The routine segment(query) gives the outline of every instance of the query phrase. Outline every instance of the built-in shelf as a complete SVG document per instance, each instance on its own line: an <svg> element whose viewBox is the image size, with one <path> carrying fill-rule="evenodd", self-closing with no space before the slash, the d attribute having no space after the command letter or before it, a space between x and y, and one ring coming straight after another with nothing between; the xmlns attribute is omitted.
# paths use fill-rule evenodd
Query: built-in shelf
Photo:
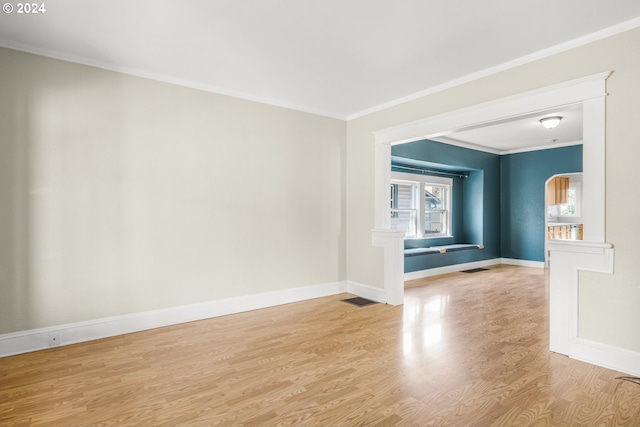
<svg viewBox="0 0 640 427"><path fill-rule="evenodd" d="M549 223L547 230L547 240L583 240L583 225L574 223ZM576 229L574 234L574 228Z"/></svg>

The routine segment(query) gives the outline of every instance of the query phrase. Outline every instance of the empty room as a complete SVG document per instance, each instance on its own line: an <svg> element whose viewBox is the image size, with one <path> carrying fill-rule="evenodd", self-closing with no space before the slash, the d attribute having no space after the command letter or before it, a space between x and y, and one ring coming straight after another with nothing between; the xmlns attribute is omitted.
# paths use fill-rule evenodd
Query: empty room
<svg viewBox="0 0 640 427"><path fill-rule="evenodd" d="M640 130L640 3L634 1L450 2L191 0L181 2L60 0L34 3L4 2L0 20L0 426L236 426L240 425L351 426L640 426L640 248L640 199L633 185Z"/></svg>

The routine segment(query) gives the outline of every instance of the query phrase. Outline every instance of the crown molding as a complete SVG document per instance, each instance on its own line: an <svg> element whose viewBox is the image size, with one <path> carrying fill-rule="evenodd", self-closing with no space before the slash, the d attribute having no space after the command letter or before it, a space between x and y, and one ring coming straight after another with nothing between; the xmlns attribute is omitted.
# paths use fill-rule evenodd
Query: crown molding
<svg viewBox="0 0 640 427"><path fill-rule="evenodd" d="M257 96L242 92L220 87L204 84L194 81L134 68L120 66L77 55L73 55L59 51L40 48L28 45L18 44L6 39L0 38L0 47L37 55L49 58L119 73L132 76L161 82L216 94L287 109L345 121L344 115L338 114L279 100Z"/></svg>
<svg viewBox="0 0 640 427"><path fill-rule="evenodd" d="M304 105L295 104L281 100L257 96L242 92L220 87L204 84L194 81L128 67L124 67L54 50L44 49L29 45L16 43L0 37L0 47L21 51L51 58L135 76L231 97L335 119L349 121L405 103L429 95L507 70L559 53L631 30L640 27L640 17L624 22L567 42L473 73L444 83L361 111L346 115L332 111L327 111Z"/></svg>
<svg viewBox="0 0 640 427"><path fill-rule="evenodd" d="M508 62L476 72L412 94L367 109L347 116L347 121L352 120L399 105L464 84L523 65L572 49L616 35L640 27L640 16L633 19L575 39L516 59Z"/></svg>

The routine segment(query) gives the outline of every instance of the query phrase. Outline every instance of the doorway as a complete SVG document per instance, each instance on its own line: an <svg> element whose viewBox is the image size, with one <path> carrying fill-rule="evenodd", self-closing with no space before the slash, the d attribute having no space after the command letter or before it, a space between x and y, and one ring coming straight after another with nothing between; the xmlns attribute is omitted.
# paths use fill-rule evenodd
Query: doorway
<svg viewBox="0 0 640 427"><path fill-rule="evenodd" d="M583 203L584 214L582 218L585 229L584 239L594 242L604 242L604 206L601 202L604 192L604 159L606 78L611 74L607 72L534 91L458 110L375 132L375 187L373 245L384 247L384 284L387 302L394 305L402 304L404 297L404 260L402 254L404 234L390 229L389 193L392 145L445 136L457 132L480 128L492 124L581 104L584 118L583 123Z"/></svg>
<svg viewBox="0 0 640 427"><path fill-rule="evenodd" d="M564 174L557 174L548 179L545 184L545 268L549 268L549 242L553 240L570 240L574 241L583 240L584 230L582 218L582 193L583 173L566 173Z"/></svg>

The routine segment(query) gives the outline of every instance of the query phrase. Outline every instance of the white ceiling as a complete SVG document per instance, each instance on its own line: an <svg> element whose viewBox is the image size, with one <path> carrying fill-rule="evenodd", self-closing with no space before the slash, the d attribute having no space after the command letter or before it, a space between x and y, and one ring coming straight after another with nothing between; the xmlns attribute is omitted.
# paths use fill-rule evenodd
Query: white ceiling
<svg viewBox="0 0 640 427"><path fill-rule="evenodd" d="M582 104L562 109L537 113L516 119L461 132L454 133L433 139L437 141L500 154L513 153L554 146L561 146L581 144L583 136L582 117ZM553 116L562 116L561 122L553 129L544 128L540 123L540 119Z"/></svg>
<svg viewBox="0 0 640 427"><path fill-rule="evenodd" d="M343 119L350 119L371 111L542 57L616 33L640 26L640 0L539 0L535 2L518 0L182 0L55 0L44 2L47 12L39 14L0 13L0 45L86 64ZM464 141L474 135L455 135Z"/></svg>

